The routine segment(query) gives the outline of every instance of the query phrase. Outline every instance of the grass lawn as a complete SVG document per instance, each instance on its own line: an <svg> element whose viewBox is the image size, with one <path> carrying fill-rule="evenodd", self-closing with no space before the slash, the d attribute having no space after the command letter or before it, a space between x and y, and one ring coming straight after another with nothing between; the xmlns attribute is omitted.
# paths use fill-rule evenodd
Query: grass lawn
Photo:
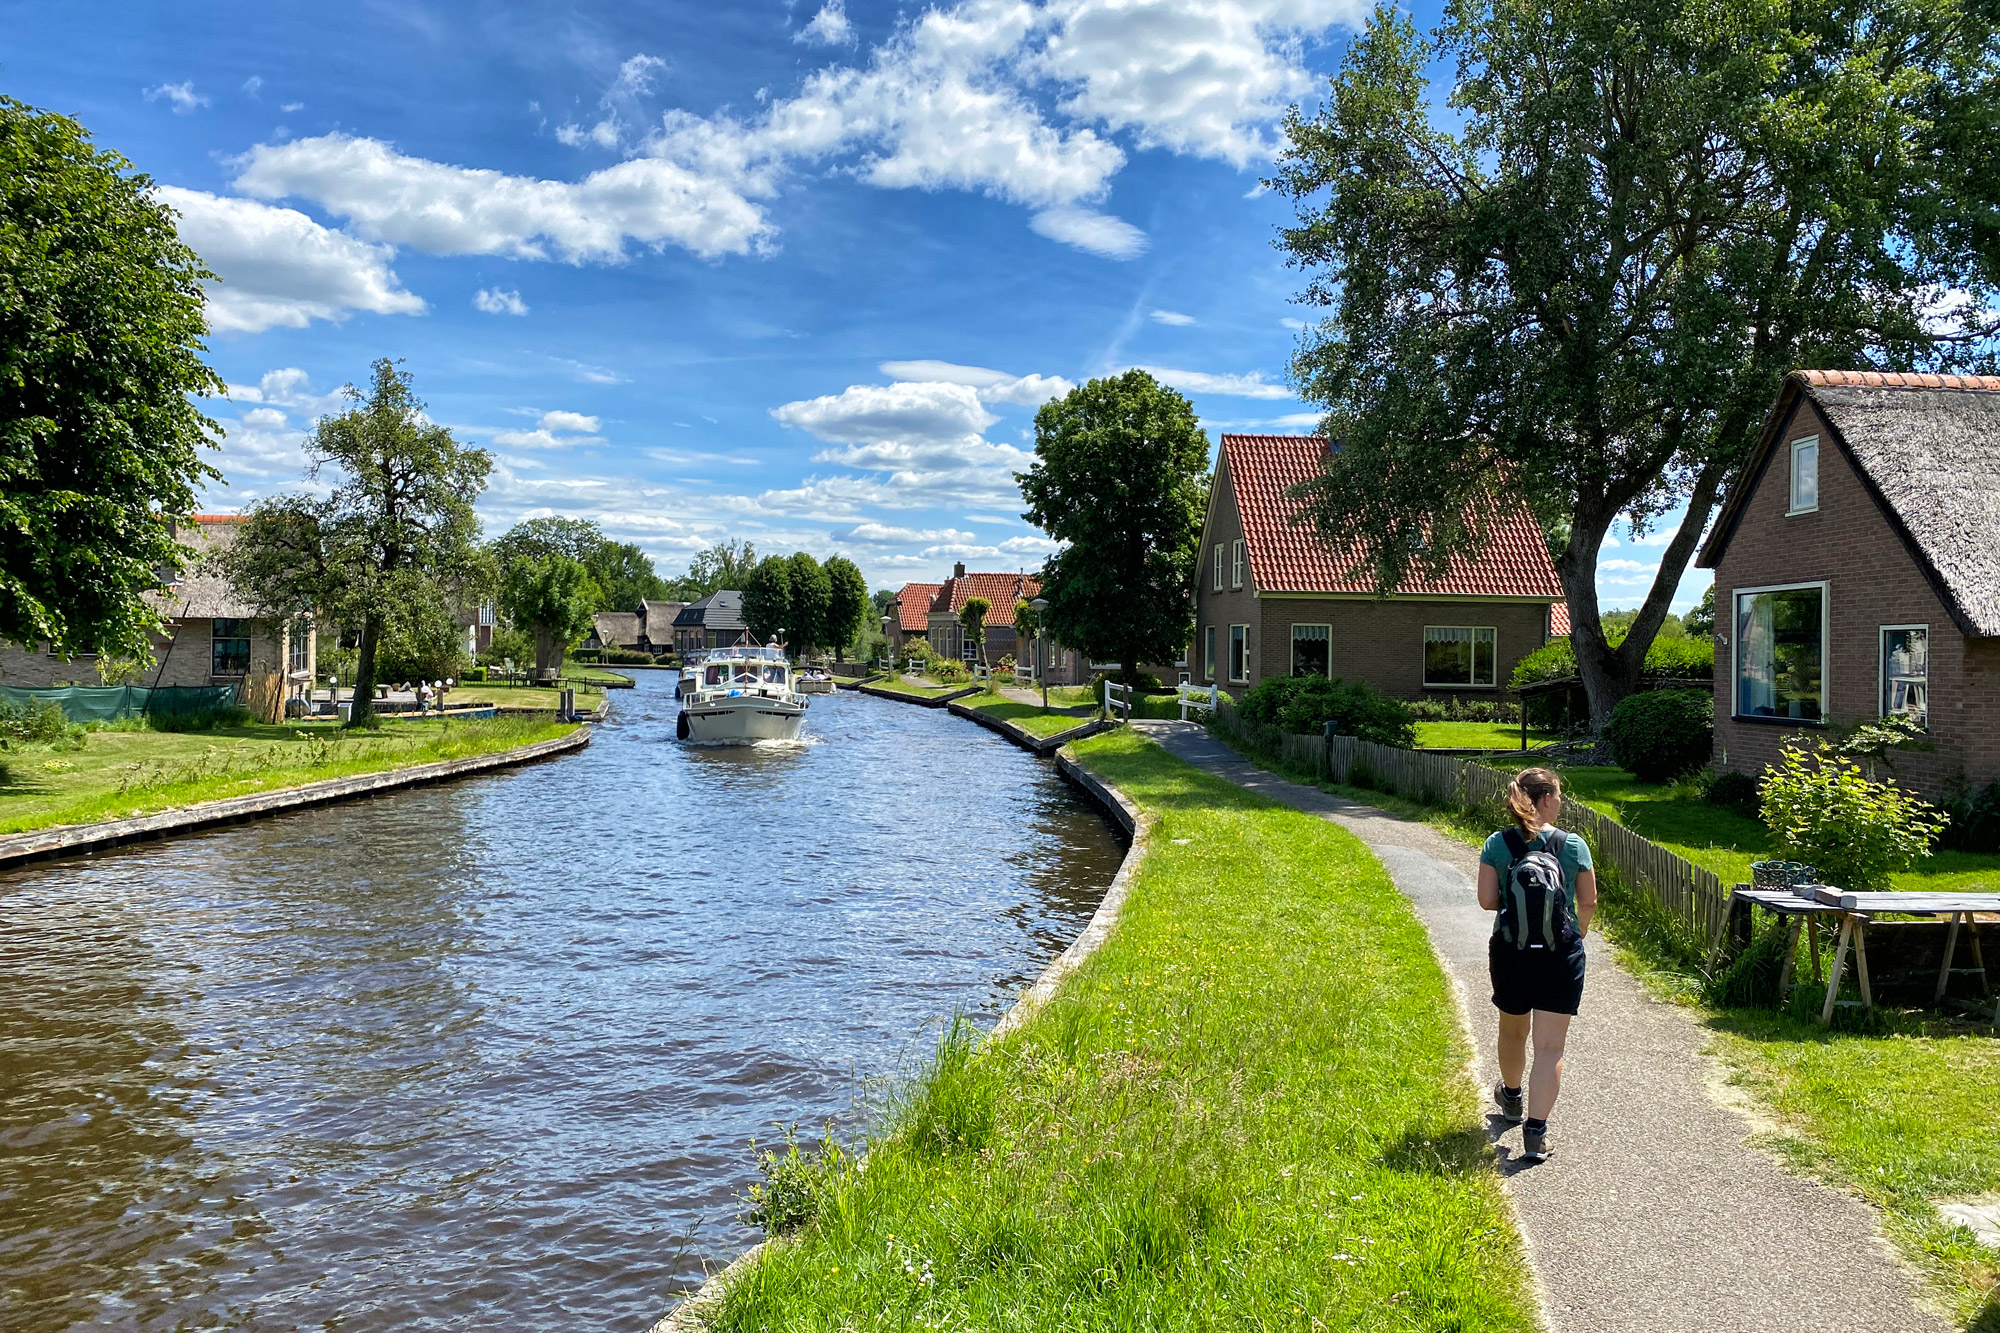
<svg viewBox="0 0 2000 1333"><path fill-rule="evenodd" d="M792 1243L768 1251L727 1294L712 1327L737 1331L905 1329L1132 1330L1148 1328L1529 1330L1537 1326L1534 1296L1465 1069L1467 1056L1448 984L1411 909L1361 843L1339 828L1202 774L1127 732L1078 743L1077 754L1157 817L1153 840L1117 930L1052 1003L1006 1040L981 1046L947 1040L930 1070L898 1096L860 1171L847 1160L778 1173L779 1194L817 1217Z"/></svg>
<svg viewBox="0 0 2000 1333"><path fill-rule="evenodd" d="M378 731L344 732L332 721L257 725L184 733L108 730L87 733L81 747L19 746L0 754L0 833L95 822L326 779L499 751L565 734L571 727L530 718L501 718L487 721L386 720Z"/></svg>
<svg viewBox="0 0 2000 1333"><path fill-rule="evenodd" d="M473 682L458 687L449 693L449 704L454 707L475 703L492 703L506 706L545 709L553 711L560 706L560 689L547 687ZM603 700L604 689L579 686L575 688L578 709L593 709Z"/></svg>
<svg viewBox="0 0 2000 1333"><path fill-rule="evenodd" d="M1490 749L1519 749L1521 744L1521 731L1518 724L1490 723L1459 721L1431 721L1416 723L1417 748ZM1533 747L1561 739L1560 732L1529 728L1528 744Z"/></svg>
<svg viewBox="0 0 2000 1333"><path fill-rule="evenodd" d="M899 677L869 683L869 688L882 690L918 698L932 699L958 693L970 687L970 682L953 685L915 685Z"/></svg>
<svg viewBox="0 0 2000 1333"><path fill-rule="evenodd" d="M585 683L612 684L621 688L634 682L630 674L593 665L566 663L563 668L563 675L566 681L574 683Z"/></svg>
<svg viewBox="0 0 2000 1333"><path fill-rule="evenodd" d="M1038 704L1027 704L992 696L975 696L963 701L978 711L1013 724L1039 737L1047 737L1082 726L1091 721L1089 716L1051 710L1045 713Z"/></svg>

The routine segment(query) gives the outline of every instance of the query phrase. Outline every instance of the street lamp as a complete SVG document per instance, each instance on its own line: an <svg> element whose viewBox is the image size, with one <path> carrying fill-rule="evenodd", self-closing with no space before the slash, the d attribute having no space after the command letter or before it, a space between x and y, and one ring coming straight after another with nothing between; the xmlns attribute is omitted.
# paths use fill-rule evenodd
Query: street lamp
<svg viewBox="0 0 2000 1333"><path fill-rule="evenodd" d="M1037 630L1036 648L1037 656L1037 672L1041 685L1043 711L1046 713L1048 708L1046 670L1046 639L1044 619L1048 603L1045 598L1037 597L1028 603L1035 610Z"/></svg>
<svg viewBox="0 0 2000 1333"><path fill-rule="evenodd" d="M884 640L884 658L888 663L892 678L894 674L894 653L890 638L890 625L892 616L885 614L880 618Z"/></svg>

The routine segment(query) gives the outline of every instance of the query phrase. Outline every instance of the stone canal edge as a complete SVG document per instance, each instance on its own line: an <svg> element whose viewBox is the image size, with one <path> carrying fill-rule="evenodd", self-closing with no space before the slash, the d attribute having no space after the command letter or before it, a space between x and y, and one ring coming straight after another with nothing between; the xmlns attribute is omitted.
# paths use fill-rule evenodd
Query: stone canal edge
<svg viewBox="0 0 2000 1333"><path fill-rule="evenodd" d="M586 722L567 735L493 753L299 785L279 790L211 801L153 814L84 825L64 826L0 836L0 870L45 860L81 855L135 842L163 838L415 786L426 785L554 758L588 745L593 727Z"/></svg>
<svg viewBox="0 0 2000 1333"><path fill-rule="evenodd" d="M995 1027L988 1040L1005 1036L1016 1030L1055 995L1059 987L1112 935L1145 854L1151 822L1138 805L1112 784L1102 780L1064 751L1056 755L1057 772L1086 796L1130 839L1124 858L1091 920L1071 944L1045 967L1035 982L1020 994ZM700 1333L730 1285L749 1269L772 1241L764 1241L744 1252L650 1328L649 1333Z"/></svg>

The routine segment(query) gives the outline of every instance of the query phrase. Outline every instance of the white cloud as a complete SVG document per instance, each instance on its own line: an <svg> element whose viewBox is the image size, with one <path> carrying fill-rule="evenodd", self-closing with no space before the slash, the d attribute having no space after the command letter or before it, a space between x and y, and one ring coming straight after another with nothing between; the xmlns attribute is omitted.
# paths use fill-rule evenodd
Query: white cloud
<svg viewBox="0 0 2000 1333"><path fill-rule="evenodd" d="M478 290L473 299L474 308L486 313L499 315L526 316L530 311L517 290L506 290L493 288Z"/></svg>
<svg viewBox="0 0 2000 1333"><path fill-rule="evenodd" d="M281 112L289 114L302 110L306 105L302 102L292 102L283 104L280 108Z"/></svg>
<svg viewBox="0 0 2000 1333"><path fill-rule="evenodd" d="M603 442L596 433L601 427L601 419L596 416L561 410L552 410L539 413L536 429L512 429L495 432L492 438L495 444L503 447L531 449L560 449ZM534 409L523 409L531 415Z"/></svg>
<svg viewBox="0 0 2000 1333"><path fill-rule="evenodd" d="M421 298L403 289L389 264L394 252L327 228L298 211L171 186L159 186L154 193L179 215L178 233L221 278L207 290L210 327L222 333L255 332L274 327L305 328L313 319L342 320L355 310L384 314L420 314L427 308Z"/></svg>
<svg viewBox="0 0 2000 1333"><path fill-rule="evenodd" d="M782 423L843 447L820 451L812 461L883 475L880 479L845 476L811 478L792 490L768 491L756 499L757 505L825 517L852 516L868 508L1006 507L1018 503L1019 493L1012 474L1027 469L1033 456L1013 446L987 441L980 432L997 421L971 386L939 382L900 382L885 386L852 386L838 394L781 405L771 413Z"/></svg>
<svg viewBox="0 0 2000 1333"><path fill-rule="evenodd" d="M654 78L667 67L667 61L641 52L622 62L618 74L598 102L605 116L587 129L576 123L561 124L555 131L558 141L569 147L581 147L588 143L607 150L617 149L624 143L633 121L640 119L643 100L652 91Z"/></svg>
<svg viewBox="0 0 2000 1333"><path fill-rule="evenodd" d="M1628 533L1627 540L1630 545L1648 547L1664 547L1670 544L1678 534L1679 528L1666 531L1654 531L1641 535L1632 535ZM1613 540L1607 537L1606 545L1617 544Z"/></svg>
<svg viewBox="0 0 2000 1333"><path fill-rule="evenodd" d="M845 13L842 0L828 0L811 21L794 35L793 42L833 46L850 45L855 39L851 23Z"/></svg>
<svg viewBox="0 0 2000 1333"><path fill-rule="evenodd" d="M1305 322L1297 319L1286 317L1279 320L1281 326L1294 331L1302 331L1308 327Z"/></svg>
<svg viewBox="0 0 2000 1333"><path fill-rule="evenodd" d="M191 80L178 83L165 83L143 90L144 99L149 102L165 98L170 102L172 111L176 114L187 114L209 103L207 96L198 94L193 90Z"/></svg>
<svg viewBox="0 0 2000 1333"><path fill-rule="evenodd" d="M949 542L972 542L976 534L954 529L915 529L884 524L871 521L857 524L844 530L836 530L831 534L836 541L869 545L922 545Z"/></svg>
<svg viewBox="0 0 2000 1333"><path fill-rule="evenodd" d="M283 429L287 424L287 414L279 409L259 407L243 413L240 419L245 425L266 430Z"/></svg>
<svg viewBox="0 0 2000 1333"><path fill-rule="evenodd" d="M1295 396L1289 387L1264 381L1262 371L1247 375L1233 374L1218 374L1153 366L1140 366L1163 384L1187 392L1271 400L1291 398Z"/></svg>
<svg viewBox="0 0 2000 1333"><path fill-rule="evenodd" d="M934 360L906 360L880 363L879 370L895 379L963 385L975 388L981 401L1033 407L1065 394L1076 386L1064 377L1035 374L1016 376L993 369Z"/></svg>
<svg viewBox="0 0 2000 1333"><path fill-rule="evenodd" d="M257 97L263 82L261 76L253 75L246 79L241 88L244 93L253 97Z"/></svg>
<svg viewBox="0 0 2000 1333"><path fill-rule="evenodd" d="M601 429L601 419L597 416L561 410L551 410L541 414L538 424L544 429L561 432L582 433L594 433Z"/></svg>
<svg viewBox="0 0 2000 1333"><path fill-rule="evenodd" d="M1043 536L1019 536L1000 542L997 547L1001 553L1019 555L1045 555L1058 550L1061 544Z"/></svg>
<svg viewBox="0 0 2000 1333"><path fill-rule="evenodd" d="M226 391L232 401L264 404L286 409L289 413L309 419L342 409L347 401L344 388L323 394L313 392L307 372L300 368L290 367L267 371L254 386L230 384Z"/></svg>
<svg viewBox="0 0 2000 1333"><path fill-rule="evenodd" d="M1637 560L1621 558L1607 560L1600 560L1598 566L1599 574L1608 574L1623 573L1651 575L1659 569L1659 562L1648 563Z"/></svg>
<svg viewBox="0 0 2000 1333"><path fill-rule="evenodd" d="M1031 229L1046 237L1102 257L1123 260L1135 258L1146 251L1149 243L1145 233L1120 219L1085 208L1066 206L1039 210L1030 220Z"/></svg>
<svg viewBox="0 0 2000 1333"><path fill-rule="evenodd" d="M1162 309L1154 309L1149 314L1149 318L1160 324L1177 327L1193 325L1198 322L1195 318L1186 314L1174 311Z"/></svg>
<svg viewBox="0 0 2000 1333"><path fill-rule="evenodd" d="M629 240L657 247L676 244L706 259L765 247L772 231L757 207L728 185L657 157L632 158L570 183L453 166L400 154L385 142L335 133L279 145L259 144L244 155L234 188L262 199L309 198L345 220L361 235L437 254L485 254L534 259L556 257L572 263L621 261Z"/></svg>
<svg viewBox="0 0 2000 1333"><path fill-rule="evenodd" d="M977 438L984 429L999 420L981 405L978 394L968 386L939 382L900 382L886 386L851 386L839 394L785 404L772 410L772 415L784 425L803 430L830 442L863 445L887 442L929 444Z"/></svg>

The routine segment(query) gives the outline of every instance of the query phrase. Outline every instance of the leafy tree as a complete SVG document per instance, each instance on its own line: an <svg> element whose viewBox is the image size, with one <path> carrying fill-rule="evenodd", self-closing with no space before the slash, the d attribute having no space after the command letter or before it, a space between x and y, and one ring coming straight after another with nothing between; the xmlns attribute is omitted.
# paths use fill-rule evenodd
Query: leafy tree
<svg viewBox="0 0 2000 1333"><path fill-rule="evenodd" d="M1993 294L2000 275L2000 176L1991 154L1999 10L1967 0L1804 0L1716 6L1697 0L1454 0L1428 41L1385 6L1353 44L1321 110L1287 119L1288 146L1272 185L1297 201L1300 219L1281 245L1310 278L1303 297L1330 312L1302 341L1293 375L1342 446L1303 493L1320 534L1393 590L1482 545L1483 499L1497 492L1523 496L1542 521L1563 583L1595 726L1631 691L1701 531L1731 481L1786 372L1797 365L1951 369L1992 362ZM1599 615L1595 575L1606 532L1621 515L1643 528L1686 504L1631 633L1612 645ZM1449 110L1433 115L1426 71L1436 64L1450 85Z"/></svg>
<svg viewBox="0 0 2000 1333"><path fill-rule="evenodd" d="M829 622L832 592L828 573L813 556L805 552L798 552L788 558L791 598L791 616L786 626L792 653L801 658L828 646L830 642Z"/></svg>
<svg viewBox="0 0 2000 1333"><path fill-rule="evenodd" d="M484 569L473 503L485 485L491 462L485 451L459 444L447 429L429 421L407 375L386 358L376 362L368 396L347 385L348 410L319 418L307 447L310 479L332 474L329 494L276 496L257 505L235 541L215 554L217 567L262 614L281 621L319 612L326 622L359 627L351 726L372 725L378 654L386 618L399 603L444 596L464 596L467 573Z"/></svg>
<svg viewBox="0 0 2000 1333"><path fill-rule="evenodd" d="M1143 661L1175 660L1183 653L1192 631L1192 583L1207 493L1208 442L1187 399L1136 368L1116 377L1094 379L1040 408L1035 419L1037 460L1026 474L1016 474L1029 509L1023 516L1065 546L1044 565L1041 595L1049 602L1044 625L1050 635L1098 660L1118 660L1129 680Z"/></svg>
<svg viewBox="0 0 2000 1333"><path fill-rule="evenodd" d="M793 619L793 600L790 563L782 556L768 556L751 570L743 585L742 615L747 628L759 641L772 642Z"/></svg>
<svg viewBox="0 0 2000 1333"><path fill-rule="evenodd" d="M150 660L160 615L142 596L160 585L162 571L179 571L188 557L163 518L190 513L200 484L219 475L200 456L214 426L189 399L225 388L203 360L203 279L214 277L176 234L172 212L151 195L152 181L117 153L96 149L78 122L0 96L0 637L32 648L45 639L58 654L95 651Z"/></svg>
<svg viewBox="0 0 2000 1333"><path fill-rule="evenodd" d="M1706 639L1712 638L1715 632L1715 590L1712 584L1704 590L1702 597L1695 607L1683 615L1682 620L1684 629L1689 636Z"/></svg>
<svg viewBox="0 0 2000 1333"><path fill-rule="evenodd" d="M1822 741L1809 750L1788 746L1781 752L1780 763L1765 774L1759 795L1763 820L1789 856L1813 866L1822 882L1852 891L1889 889L1892 875L1927 857L1944 826L1944 817L1932 806L1889 782L1875 783L1864 776L1859 766Z"/></svg>
<svg viewBox="0 0 2000 1333"><path fill-rule="evenodd" d="M754 545L748 541L724 541L713 545L698 553L692 560L686 575L669 583L670 595L676 599L692 602L724 589L746 590L751 573L758 563Z"/></svg>
<svg viewBox="0 0 2000 1333"><path fill-rule="evenodd" d="M599 591L595 610L634 611L644 600L668 600L669 586L656 572L653 562L637 544L612 542L606 539L584 563Z"/></svg>
<svg viewBox="0 0 2000 1333"><path fill-rule="evenodd" d="M494 553L502 569L521 556L539 559L554 555L561 555L588 566L606 543L601 529L595 521L561 516L546 516L521 521L493 543Z"/></svg>
<svg viewBox="0 0 2000 1333"><path fill-rule="evenodd" d="M957 617L967 639L981 663L985 664L984 646L985 640L985 619L991 608L990 600L976 596L968 598Z"/></svg>
<svg viewBox="0 0 2000 1333"><path fill-rule="evenodd" d="M1014 610L1014 620L1017 639L1024 647L1040 635L1040 615L1032 601L1024 599L1017 601Z"/></svg>
<svg viewBox="0 0 2000 1333"><path fill-rule="evenodd" d="M505 568L500 589L500 609L511 623L534 634L537 675L560 670L565 653L589 630L597 589L584 564L569 554L552 551L541 555L523 554L514 556Z"/></svg>
<svg viewBox="0 0 2000 1333"><path fill-rule="evenodd" d="M387 607L376 662L382 679L411 682L462 678L467 661L465 651L466 627L449 598L441 589L424 589L422 594L405 598Z"/></svg>
<svg viewBox="0 0 2000 1333"><path fill-rule="evenodd" d="M854 561L835 555L826 561L824 567L829 583L829 602L826 620L828 645L837 650L844 650L855 643L869 623L870 600L863 575Z"/></svg>

